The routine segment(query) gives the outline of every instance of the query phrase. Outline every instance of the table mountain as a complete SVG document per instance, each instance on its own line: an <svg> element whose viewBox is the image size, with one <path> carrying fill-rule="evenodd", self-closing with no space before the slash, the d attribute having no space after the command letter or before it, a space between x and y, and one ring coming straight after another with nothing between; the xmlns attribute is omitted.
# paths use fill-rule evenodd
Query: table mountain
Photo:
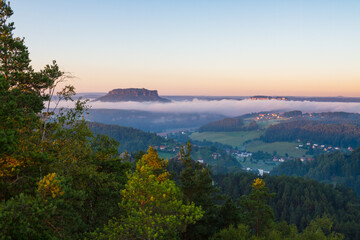
<svg viewBox="0 0 360 240"><path fill-rule="evenodd" d="M157 90L149 90L142 88L143 89L137 88L128 88L126 89L114 89L110 91L104 96L97 98L96 101L109 102L131 101L142 102L169 102L170 100L163 98L159 97L158 94Z"/></svg>

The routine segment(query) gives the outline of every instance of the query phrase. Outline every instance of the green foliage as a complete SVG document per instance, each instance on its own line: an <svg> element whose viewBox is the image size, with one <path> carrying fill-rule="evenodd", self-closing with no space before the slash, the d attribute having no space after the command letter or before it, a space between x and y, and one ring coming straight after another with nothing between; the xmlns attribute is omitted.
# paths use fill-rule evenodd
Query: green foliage
<svg viewBox="0 0 360 240"><path fill-rule="evenodd" d="M213 131L217 132L236 131L241 131L244 124L242 119L240 118L226 118L221 120L220 120L209 123L199 128L199 132L205 132L209 131L211 132Z"/></svg>
<svg viewBox="0 0 360 240"><path fill-rule="evenodd" d="M277 155L275 154L272 155L266 152L260 151L256 151L258 152L254 152L252 155L252 159L253 158L257 160L267 159L271 159L273 155Z"/></svg>
<svg viewBox="0 0 360 240"><path fill-rule="evenodd" d="M221 132L242 131L249 131L256 130L260 127L258 125L255 121L251 121L249 124L245 125L242 118L238 117L234 117L236 118L227 118L209 123L199 128L199 132Z"/></svg>
<svg viewBox="0 0 360 240"><path fill-rule="evenodd" d="M332 183L343 184L348 187L352 188L359 196L360 194L360 148L356 148L350 155L346 155L339 152L336 152L332 154L320 155L316 159L312 161L302 162L300 160L285 162L276 167L272 173L272 175L279 175L283 174L293 176L297 176L306 177L327 183Z"/></svg>
<svg viewBox="0 0 360 240"><path fill-rule="evenodd" d="M136 170L128 176L129 180L125 186L125 189L121 192L123 199L119 205L125 212L124 216L119 216L107 224L102 232L93 235L100 239L176 239L188 224L194 223L202 217L203 211L193 203L183 203L181 190L176 186L175 182L167 178L168 175L165 169L166 165L158 156L154 149L149 148L148 153L143 156L141 160L137 162Z"/></svg>
<svg viewBox="0 0 360 240"><path fill-rule="evenodd" d="M360 145L360 127L355 124L351 124L329 123L319 121L309 120L303 120L298 120L289 122L285 122L278 124L269 126L266 131L263 138L264 142L287 141L294 141L297 139L302 139L308 141L312 141L324 144L327 144L342 147L356 147Z"/></svg>
<svg viewBox="0 0 360 240"><path fill-rule="evenodd" d="M288 177L284 176L276 177L265 175L264 179L270 192L275 192L276 196L270 199L269 204L273 210L276 221L286 221L287 223L296 225L299 231L303 231L310 223L312 219L323 216L325 214L332 217L334 222L333 230L344 234L347 239L360 239L360 226L358 222L360 215L360 211L358 207L360 201L351 190L340 186L335 187L328 185L322 184L316 181L307 179ZM237 173L235 174L229 174L222 176L213 176L215 183L220 188L223 193L228 193L234 199L241 198L242 195L249 195L251 191L250 183L259 176L248 173Z"/></svg>
<svg viewBox="0 0 360 240"><path fill-rule="evenodd" d="M154 146L163 144L166 140L159 136L154 133L150 133L146 132L136 129L128 127L123 127L115 125L111 125L93 122L88 122L88 127L96 134L101 134L106 135L121 143L118 149L121 152L127 151L130 152L139 151L141 150L146 151L149 146Z"/></svg>
<svg viewBox="0 0 360 240"><path fill-rule="evenodd" d="M184 147L182 146L180 150L180 158L184 167L181 172L179 177L180 181L180 185L184 195L186 202L194 202L197 204L202 206L205 211L204 216L196 225L190 226L186 229L184 234L184 238L193 239L202 239L208 235L209 231L204 227L209 221L210 214L209 213L213 211L214 203L211 195L215 190L212 184L211 174L209 168L204 168L200 163L192 161L191 154L191 145L189 141L187 144L186 152Z"/></svg>
<svg viewBox="0 0 360 240"><path fill-rule="evenodd" d="M183 191L187 201L197 203L206 208L209 204L209 206L213 205L213 201L211 197L215 190L211 176L210 168L202 165L198 162L194 162L191 157L191 145L189 141L187 145L187 150L185 153L184 147L181 148L180 153L182 163L185 167L180 174L181 187Z"/></svg>
<svg viewBox="0 0 360 240"><path fill-rule="evenodd" d="M204 159L205 163L209 165L211 169L212 173L216 174L229 172L239 170L241 169L241 165L234 156L233 156L222 149L217 149L214 147L200 147L196 146L192 148L191 155L192 159L200 159L200 158Z"/></svg>
<svg viewBox="0 0 360 240"><path fill-rule="evenodd" d="M240 240L246 240L257 239L253 236L252 236L251 232L248 226L244 225L239 225L236 227L235 227L232 225L231 225L227 228L222 230L214 235L211 239L212 240L231 240L235 239Z"/></svg>
<svg viewBox="0 0 360 240"><path fill-rule="evenodd" d="M14 36L13 32L15 28L13 23L8 21L13 13L9 4L2 0L0 2L0 29L1 33L0 40L0 102L5 104L0 104L0 157L11 155L15 153L19 144L28 143L21 140L29 138L33 134L33 130L39 127L39 120L37 116L44 107L43 102L48 96L43 91L52 84L47 76L41 72L35 72L30 65L29 53L27 48L24 44L24 39ZM20 165L24 164L21 161Z"/></svg>
<svg viewBox="0 0 360 240"><path fill-rule="evenodd" d="M58 100L73 101L74 90L73 86L67 86L57 93L57 84L66 80L66 76L60 70L55 61L39 72L35 72L30 65L29 55L23 39L13 37L14 24L7 22L12 13L9 5L4 1L0 1L0 101L0 163L0 226L2 239L76 239L81 238L85 232L94 230L107 222L113 216L119 213L120 209L117 204L121 199L120 192L126 181L126 173L130 166L118 159L117 143L106 137L94 137L82 119L83 115L87 109L86 102L80 99L75 102L75 109L51 109L48 101L46 110L42 112L45 100L51 100L56 93Z"/></svg>
<svg viewBox="0 0 360 240"><path fill-rule="evenodd" d="M326 239L326 235L329 235L332 227L331 219L327 218L323 218L325 219L320 219L312 220L309 226L304 230L303 235L306 239Z"/></svg>
<svg viewBox="0 0 360 240"><path fill-rule="evenodd" d="M252 185L252 189L249 196L243 195L240 201L241 222L247 224L256 236L262 236L270 229L274 219L273 211L267 203L268 199L269 199L275 195L270 193L267 187L265 187L265 182L261 179L257 178Z"/></svg>
<svg viewBox="0 0 360 240"><path fill-rule="evenodd" d="M285 221L281 222L273 222L273 213L271 207L266 204L266 199L272 196L265 187L265 183L262 179L256 178L252 185L252 189L249 195L243 195L240 201L240 206L239 210L241 214L241 223L235 228L232 224L228 227L226 227L217 232L211 239L251 239L255 240L259 239L276 240L283 240L298 239L296 240L309 239L344 239L344 236L333 231L332 227L333 225L332 219L326 216L312 220L302 233L298 233L295 225L288 225Z"/></svg>
<svg viewBox="0 0 360 240"><path fill-rule="evenodd" d="M0 204L0 230L1 239L24 239L24 235L29 239L55 239L60 236L53 235L51 227L49 223L49 213L53 212L57 209L55 206L47 204L38 197L34 197L21 194L20 195Z"/></svg>

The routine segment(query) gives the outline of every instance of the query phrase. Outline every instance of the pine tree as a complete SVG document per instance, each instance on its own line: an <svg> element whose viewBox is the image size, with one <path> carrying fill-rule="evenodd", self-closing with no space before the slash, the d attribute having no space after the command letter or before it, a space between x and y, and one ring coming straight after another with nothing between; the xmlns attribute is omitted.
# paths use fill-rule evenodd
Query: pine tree
<svg viewBox="0 0 360 240"><path fill-rule="evenodd" d="M271 226L273 222L274 218L274 214L272 208L267 203L268 199L274 196L274 194L270 193L267 187L265 187L265 182L261 179L257 178L252 185L252 189L249 195L245 195L241 198L240 205L241 215L242 213L241 219L242 218L241 222L246 225L250 226L256 236L264 235Z"/></svg>
<svg viewBox="0 0 360 240"><path fill-rule="evenodd" d="M150 147L147 153L137 162L135 171L127 177L129 178L124 190L121 193L123 197L123 201L119 205L125 212L125 214L110 222L105 227L103 232L98 234L94 234L97 239L176 239L188 224L194 223L202 217L203 211L193 203L184 203L182 200L182 193L173 180L168 179L168 174L166 171L166 163L158 157L157 153L154 149Z"/></svg>
<svg viewBox="0 0 360 240"><path fill-rule="evenodd" d="M180 151L180 155L184 168L180 174L180 182L183 193L187 202L193 202L197 205L203 206L202 207L205 212L204 216L196 225L189 225L184 234L183 239L208 239L217 229L207 227L210 225L216 224L218 220L216 218L218 211L216 204L215 206L214 195L216 189L213 184L209 167L194 161L191 157L191 145L188 141L186 149L182 146Z"/></svg>

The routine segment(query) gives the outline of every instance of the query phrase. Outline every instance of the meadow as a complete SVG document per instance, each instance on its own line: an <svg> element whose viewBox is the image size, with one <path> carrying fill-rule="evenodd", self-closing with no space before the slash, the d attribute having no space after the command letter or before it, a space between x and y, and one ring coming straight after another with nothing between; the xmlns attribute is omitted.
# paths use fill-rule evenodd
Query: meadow
<svg viewBox="0 0 360 240"><path fill-rule="evenodd" d="M304 149L296 149L297 144L299 143L291 142L280 142L266 143L262 141L254 141L246 145L246 150L250 152L254 152L261 151L266 152L270 154L273 154L276 150L276 155L283 157L287 155L291 157L300 158L304 156L309 157L311 157L306 155L306 150Z"/></svg>
<svg viewBox="0 0 360 240"><path fill-rule="evenodd" d="M250 141L257 139L262 135L264 131L262 130L255 130L253 131L247 131L225 132L195 132L190 135L190 138L194 140L201 141L205 140L213 142L217 142L235 147L242 148L245 142Z"/></svg>
<svg viewBox="0 0 360 240"><path fill-rule="evenodd" d="M203 140L225 144L232 146L244 151L253 152L261 151L266 152L273 155L275 151L277 155L283 157L287 156L292 157L299 158L304 156L307 157L311 157L306 154L306 149L296 149L297 143L293 142L281 142L265 143L259 139L265 130L261 130L249 131L225 132L195 132L190 135L191 140L203 141Z"/></svg>

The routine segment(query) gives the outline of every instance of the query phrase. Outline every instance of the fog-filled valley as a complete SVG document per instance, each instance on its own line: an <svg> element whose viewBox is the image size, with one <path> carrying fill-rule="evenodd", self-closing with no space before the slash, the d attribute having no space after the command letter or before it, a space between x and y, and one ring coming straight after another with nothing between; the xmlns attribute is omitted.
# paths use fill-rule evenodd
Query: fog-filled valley
<svg viewBox="0 0 360 240"><path fill-rule="evenodd" d="M173 100L169 103L151 102L103 102L95 101L95 98L90 98L88 104L90 108L89 113L85 118L90 121L112 124L137 128L146 131L156 132L169 131L183 129L192 129L197 128L209 122L227 117L232 117L239 116L250 113L265 112L283 112L297 110L310 113L327 112L341 112L360 113L360 102L329 102L307 101L254 100L244 99L240 100L219 98L221 100L216 100L209 97L205 100L200 97L190 97L190 100L186 99L179 100L179 97L172 97L178 100ZM65 102L60 102L59 107L72 107ZM81 94L82 97L94 97L95 94ZM98 94L95 96L100 96L104 94Z"/></svg>

